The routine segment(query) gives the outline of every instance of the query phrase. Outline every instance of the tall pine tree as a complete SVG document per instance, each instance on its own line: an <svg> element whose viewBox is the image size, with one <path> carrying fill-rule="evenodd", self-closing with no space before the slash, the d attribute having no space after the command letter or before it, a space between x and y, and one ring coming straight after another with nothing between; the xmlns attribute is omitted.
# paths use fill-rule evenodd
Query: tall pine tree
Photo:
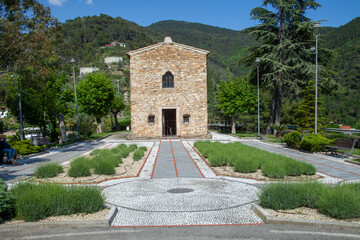
<svg viewBox="0 0 360 240"><path fill-rule="evenodd" d="M249 66L254 65L255 58L259 57L261 61L260 67L262 84L272 91L272 101L270 107L270 113L268 121L267 132L271 131L271 124L275 123L280 124L281 116L282 99L285 92L290 95L300 93L301 86L305 85L312 75L312 67L314 59L308 49L314 45L314 37L312 29L313 25L305 15L307 9L315 9L320 6L315 0L264 0L262 7L254 8L251 12L251 17L261 23L254 27L244 30L256 36L261 43L261 45L251 48L250 55L240 61Z"/></svg>

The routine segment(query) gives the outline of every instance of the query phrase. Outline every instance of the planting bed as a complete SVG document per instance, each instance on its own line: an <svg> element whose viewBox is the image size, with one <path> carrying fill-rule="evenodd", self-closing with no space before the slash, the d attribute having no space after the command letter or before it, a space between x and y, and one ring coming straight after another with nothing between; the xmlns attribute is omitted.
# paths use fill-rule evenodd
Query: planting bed
<svg viewBox="0 0 360 240"><path fill-rule="evenodd" d="M265 209L271 216L276 217L292 219L311 220L321 221L338 222L355 223L359 223L360 225L360 218L348 219L338 219L330 217L320 213L315 209L304 207L298 207L300 208L285 210L279 210Z"/></svg>
<svg viewBox="0 0 360 240"><path fill-rule="evenodd" d="M259 194L259 205L266 209L272 215L277 217L306 219L313 220L335 221L352 222L360 222L360 183L329 185L313 182L307 182L305 183L278 183L265 185L261 192Z"/></svg>
<svg viewBox="0 0 360 240"><path fill-rule="evenodd" d="M217 174L219 175L235 177L246 178L253 179L261 181L272 181L276 180L287 181L314 181L323 177L316 175L310 175L290 176L286 176L282 179L276 179L268 177L265 176L263 172L259 168L256 172L252 173L245 173L237 172L230 166L223 166L219 167L212 167Z"/></svg>
<svg viewBox="0 0 360 240"><path fill-rule="evenodd" d="M149 148L144 152L144 156L138 161L133 160L133 154L137 151L132 151L126 158L122 158L122 162L115 168L115 174L107 175L95 174L93 169L90 170L90 176L80 177L71 177L67 174L71 164L65 165L63 168L63 172L58 174L56 177L50 178L43 178L41 179L33 178L32 181L39 182L61 183L78 184L95 184L107 180L119 178L132 177L137 177L140 170L151 148Z"/></svg>
<svg viewBox="0 0 360 240"><path fill-rule="evenodd" d="M103 220L108 213L109 212L109 208L104 208L103 210L93 213L83 213L67 215L55 216L48 217L37 221L38 222L43 223L52 222L50 223L59 222L69 222L88 221L92 221ZM21 220L10 220L3 223L6 225L21 223L25 223L25 221Z"/></svg>
<svg viewBox="0 0 360 240"><path fill-rule="evenodd" d="M211 142L207 141L203 142L200 141L195 143L195 146L205 159L218 175L223 175L248 178L259 180L276 180L299 181L309 181L321 178L320 176L316 175L316 169L310 164L298 161L294 159L255 148L244 145L240 143L229 143Z"/></svg>

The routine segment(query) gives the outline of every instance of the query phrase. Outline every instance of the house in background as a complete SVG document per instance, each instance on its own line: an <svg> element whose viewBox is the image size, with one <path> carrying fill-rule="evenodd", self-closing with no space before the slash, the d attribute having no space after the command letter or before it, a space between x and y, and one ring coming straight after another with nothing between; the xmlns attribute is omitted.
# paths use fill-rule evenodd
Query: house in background
<svg viewBox="0 0 360 240"><path fill-rule="evenodd" d="M132 138L157 138L168 137L197 138L211 138L207 126L208 119L207 108L207 59L208 51L185 45L174 42L167 36L163 42L126 53L130 59L130 93Z"/></svg>
<svg viewBox="0 0 360 240"><path fill-rule="evenodd" d="M0 119L9 118L8 113L8 108L4 107L6 106L1 106L0 113Z"/></svg>
<svg viewBox="0 0 360 240"><path fill-rule="evenodd" d="M94 72L99 71L99 68L95 67L84 67L80 68L80 78L84 75Z"/></svg>
<svg viewBox="0 0 360 240"><path fill-rule="evenodd" d="M105 63L108 64L116 63L121 62L123 61L123 57L119 57L114 56L110 57L105 57L104 60Z"/></svg>

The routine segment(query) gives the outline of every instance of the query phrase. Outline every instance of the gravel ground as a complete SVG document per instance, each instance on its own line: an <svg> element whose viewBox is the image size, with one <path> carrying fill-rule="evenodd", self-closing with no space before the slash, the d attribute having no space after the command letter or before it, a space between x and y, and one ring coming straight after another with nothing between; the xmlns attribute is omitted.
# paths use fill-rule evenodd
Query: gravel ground
<svg viewBox="0 0 360 240"><path fill-rule="evenodd" d="M305 207L301 207L299 208L288 210L280 210L276 211L271 209L264 209L271 215L275 217L287 218L294 219L311 220L328 221L333 222L354 223L359 223L360 225L360 218L353 219L347 220L341 220L329 217L325 215L320 213L315 209L313 209Z"/></svg>
<svg viewBox="0 0 360 240"><path fill-rule="evenodd" d="M54 216L43 219L38 221L39 222L59 222L84 221L99 220L103 220L109 211L109 208L106 208L102 210L94 213L84 214L74 214L70 215ZM13 220L11 221L6 222L3 224L9 224L24 223L24 221L20 220Z"/></svg>

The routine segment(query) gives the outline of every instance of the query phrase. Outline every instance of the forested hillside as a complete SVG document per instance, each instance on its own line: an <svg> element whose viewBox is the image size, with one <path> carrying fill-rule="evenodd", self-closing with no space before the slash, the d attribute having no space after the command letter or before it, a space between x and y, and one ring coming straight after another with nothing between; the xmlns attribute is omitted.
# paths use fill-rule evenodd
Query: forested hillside
<svg viewBox="0 0 360 240"><path fill-rule="evenodd" d="M225 69L229 68L235 76L248 75L248 69L238 63L240 58L246 55L248 48L257 44L254 38L243 32L200 24L180 21L163 21L155 23L147 27L143 27L119 17L115 18L105 15L85 17L67 21L62 27L64 41L59 46L57 50L60 56L66 61L73 57L79 60L82 66L100 64L106 52L100 47L113 41L125 42L127 47L118 53L125 57L125 52L162 41L165 36L171 36L173 41L184 44L208 50L211 52L209 56L209 84L210 88L209 95L209 103L214 102L217 81L226 79ZM360 18L356 18L347 24L338 28L323 28L319 40L319 47L331 49L335 58L328 64L333 72L333 77L339 85L339 89L334 93L323 97L325 101L325 117L327 121L335 121L355 126L360 120L360 111L355 102L360 99L359 91L360 87ZM116 53L118 50L112 48L111 53ZM215 104L210 106L211 108L215 108Z"/></svg>
<svg viewBox="0 0 360 240"><path fill-rule="evenodd" d="M326 115L327 119L354 126L355 127L359 127L360 123L360 17L359 17L346 24L338 28L334 28L330 31L320 36L320 47L325 46L334 52L334 60L330 63L331 68L334 72L334 78L340 85L339 90L325 97L326 111Z"/></svg>
<svg viewBox="0 0 360 240"><path fill-rule="evenodd" d="M208 50L211 52L209 56L209 61L215 64L219 68L212 70L222 70L228 68L236 74L247 74L247 69L244 67L239 65L238 62L239 58L245 55L248 47L255 44L254 38L246 34L236 31L202 24L179 21L163 21L152 24L148 28L157 33L163 36L172 36L173 41L200 48Z"/></svg>
<svg viewBox="0 0 360 240"><path fill-rule="evenodd" d="M360 64L359 66L360 58L360 17L353 20L347 24L338 28L335 28L331 31L324 35L321 44L334 51L335 55L335 61L331 64L336 72L336 80L344 86L354 89L360 90Z"/></svg>
<svg viewBox="0 0 360 240"><path fill-rule="evenodd" d="M98 16L79 17L73 20L69 20L64 24L62 25L63 41L57 49L60 55L65 59L70 59L73 57L81 61L85 64L95 61L94 57L98 52L100 47L105 45L113 41L121 42L126 44L128 50L136 49L142 47L152 44L160 40L160 39L149 30L134 23L126 20L119 17L113 18L107 15L102 14Z"/></svg>

